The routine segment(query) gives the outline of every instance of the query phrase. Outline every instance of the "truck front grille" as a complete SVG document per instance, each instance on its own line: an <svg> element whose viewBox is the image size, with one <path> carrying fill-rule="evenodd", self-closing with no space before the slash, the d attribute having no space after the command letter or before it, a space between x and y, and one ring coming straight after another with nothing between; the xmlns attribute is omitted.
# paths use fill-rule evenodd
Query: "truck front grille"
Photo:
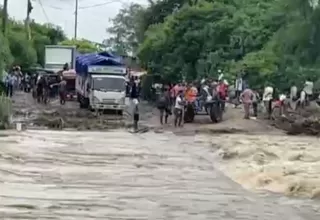
<svg viewBox="0 0 320 220"><path fill-rule="evenodd" d="M116 103L115 99L103 99L102 102L106 104L116 104Z"/></svg>

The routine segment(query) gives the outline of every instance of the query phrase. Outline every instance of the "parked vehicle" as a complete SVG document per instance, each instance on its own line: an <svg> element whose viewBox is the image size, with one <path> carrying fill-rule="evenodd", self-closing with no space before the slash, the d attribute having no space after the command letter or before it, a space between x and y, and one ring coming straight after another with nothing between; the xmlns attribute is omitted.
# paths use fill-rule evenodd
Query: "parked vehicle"
<svg viewBox="0 0 320 220"><path fill-rule="evenodd" d="M45 66L44 64L45 69L50 70L55 73L62 71L66 64L68 65L69 69L75 69L75 65L77 53L76 48L75 46L54 45L46 45L45 48Z"/></svg>
<svg viewBox="0 0 320 220"><path fill-rule="evenodd" d="M125 108L126 86L126 67L120 63L115 59L97 54L87 54L77 57L76 62L76 87L77 97L81 108L88 108L92 110L116 110L121 114Z"/></svg>

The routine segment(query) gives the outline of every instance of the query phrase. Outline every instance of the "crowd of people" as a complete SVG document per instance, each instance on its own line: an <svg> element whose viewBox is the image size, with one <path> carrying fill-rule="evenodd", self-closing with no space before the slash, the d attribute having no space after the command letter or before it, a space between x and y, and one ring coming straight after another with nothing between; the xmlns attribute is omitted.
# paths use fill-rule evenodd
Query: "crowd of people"
<svg viewBox="0 0 320 220"><path fill-rule="evenodd" d="M168 123L169 116L173 114L174 118L174 123L175 127L183 125L184 112L186 105L191 102L194 107L195 111L202 111L204 107L204 103L209 99L218 99L221 103L222 110L224 110L224 105L227 99L228 93L228 89L229 85L227 81L221 75L218 80L208 79L203 79L199 82L197 81L188 83L184 82L173 84L163 86L163 93L159 97L157 103L157 107L160 112L160 124Z"/></svg>
<svg viewBox="0 0 320 220"><path fill-rule="evenodd" d="M182 82L172 85L164 85L162 89L162 95L158 98L157 106L160 112L160 123L163 124L168 123L168 119L170 115L174 115L174 126L181 126L183 123L183 118L186 106L189 103L193 103L196 112L204 110L204 103L209 99L217 99L221 104L222 111L225 111L225 104L228 100L236 109L239 105L243 105L244 113L244 119L254 118L258 117L259 106L262 106L265 110L267 118L271 120L274 102L274 101L278 102L281 110L282 115L288 108L291 101L299 100L299 104L302 108L307 105L313 94L313 81L306 81L299 95L297 86L293 85L287 94L280 94L279 97L275 97L275 90L273 86L267 83L262 92L250 88L249 84L243 78L243 74L239 73L234 83L231 87L228 82L223 78L223 74L220 73L218 80L210 79L204 79L199 82L196 81L191 83Z"/></svg>
<svg viewBox="0 0 320 220"><path fill-rule="evenodd" d="M7 97L12 97L14 91L19 90L27 90L31 88L28 85L30 81L31 76L27 74L23 74L20 67L18 66L14 66L10 72L8 73L5 72L3 76L3 81L5 89L5 93Z"/></svg>
<svg viewBox="0 0 320 220"><path fill-rule="evenodd" d="M61 104L64 104L66 99L66 82L63 78L61 74L58 73L57 78L58 79L52 80L49 79L46 74L42 75L37 73L37 70L33 74L27 73L22 73L20 66L14 66L10 72L5 73L2 80L5 88L5 93L7 97L12 97L15 91L21 90L27 92L33 90L35 98L40 102L45 99L47 99L51 96L53 97L59 94ZM65 64L63 68L60 72L69 70L68 64Z"/></svg>

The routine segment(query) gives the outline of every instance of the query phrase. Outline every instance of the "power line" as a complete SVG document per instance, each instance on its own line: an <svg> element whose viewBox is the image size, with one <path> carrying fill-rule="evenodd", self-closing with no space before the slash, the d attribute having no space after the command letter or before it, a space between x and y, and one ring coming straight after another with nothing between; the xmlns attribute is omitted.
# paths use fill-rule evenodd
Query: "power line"
<svg viewBox="0 0 320 220"><path fill-rule="evenodd" d="M46 7L52 8L53 9L65 11L66 9L60 7L49 5L43 5Z"/></svg>
<svg viewBox="0 0 320 220"><path fill-rule="evenodd" d="M113 3L125 3L121 0L113 0L106 2L92 5L88 6L79 7L79 9L86 9L102 6L107 5Z"/></svg>
<svg viewBox="0 0 320 220"><path fill-rule="evenodd" d="M111 1L109 0L108 2L100 3L92 5L86 6L82 6L77 9L79 9L83 10L84 9L88 9L97 7L107 5L113 3L125 3L121 0L111 0ZM68 9L56 6L50 5L43 5L42 3L43 6L54 9L64 11L68 11L71 9ZM86 1L87 0L83 0L78 2L81 3L82 1Z"/></svg>
<svg viewBox="0 0 320 220"><path fill-rule="evenodd" d="M50 20L44 8L41 0L38 0L38 2L45 16L48 23L50 23Z"/></svg>

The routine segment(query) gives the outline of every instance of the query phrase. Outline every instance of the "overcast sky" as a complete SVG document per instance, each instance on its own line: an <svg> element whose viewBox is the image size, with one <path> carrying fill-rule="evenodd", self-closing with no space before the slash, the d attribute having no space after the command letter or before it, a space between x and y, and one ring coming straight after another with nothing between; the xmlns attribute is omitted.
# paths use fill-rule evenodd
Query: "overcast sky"
<svg viewBox="0 0 320 220"><path fill-rule="evenodd" d="M125 2L126 3L135 2L145 4L146 0L79 0L78 32L78 37L101 43L107 36L106 29L110 24L109 19L114 17ZM75 0L32 0L34 8L30 17L40 23L45 23L49 22L60 26L70 38L74 36L74 22ZM27 11L27 0L8 0L8 9L10 17L14 17L16 19L21 20L25 19Z"/></svg>

